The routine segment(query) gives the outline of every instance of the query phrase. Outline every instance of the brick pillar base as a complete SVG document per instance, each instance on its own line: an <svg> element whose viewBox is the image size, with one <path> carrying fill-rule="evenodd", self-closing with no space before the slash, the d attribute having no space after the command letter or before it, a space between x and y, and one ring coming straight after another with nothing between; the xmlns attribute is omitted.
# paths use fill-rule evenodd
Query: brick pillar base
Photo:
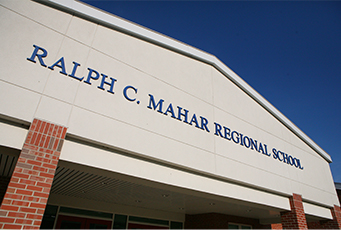
<svg viewBox="0 0 341 230"><path fill-rule="evenodd" d="M321 222L322 221L316 221L312 222L309 222L307 223L308 227L308 229L322 229Z"/></svg>
<svg viewBox="0 0 341 230"><path fill-rule="evenodd" d="M67 128L43 121L35 119L31 125L21 152L0 208L0 228L9 229L39 229L49 195L55 172L66 133Z"/></svg>
<svg viewBox="0 0 341 230"><path fill-rule="evenodd" d="M285 212L281 213L281 220L283 229L308 229L305 215L303 207L302 199L301 195L293 194L293 196L289 198L291 208L291 212Z"/></svg>
<svg viewBox="0 0 341 230"><path fill-rule="evenodd" d="M281 223L276 223L278 224L271 224L271 229L278 229L282 230L283 228Z"/></svg>

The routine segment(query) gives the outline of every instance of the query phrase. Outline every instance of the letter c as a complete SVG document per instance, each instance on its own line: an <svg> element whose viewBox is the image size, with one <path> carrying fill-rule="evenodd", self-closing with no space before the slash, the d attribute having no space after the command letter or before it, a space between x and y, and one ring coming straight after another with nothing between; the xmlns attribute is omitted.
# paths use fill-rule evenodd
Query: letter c
<svg viewBox="0 0 341 230"><path fill-rule="evenodd" d="M136 92L134 93L137 94L137 89L132 86L126 86L123 91L124 97L129 101L134 101L137 99L135 98L131 98L127 95L127 91L128 89L132 89Z"/></svg>

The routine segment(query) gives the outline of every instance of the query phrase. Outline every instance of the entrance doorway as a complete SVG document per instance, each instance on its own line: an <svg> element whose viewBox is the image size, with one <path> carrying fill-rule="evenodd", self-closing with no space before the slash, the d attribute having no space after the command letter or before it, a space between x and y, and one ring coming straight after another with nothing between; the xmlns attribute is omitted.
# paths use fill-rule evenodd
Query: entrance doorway
<svg viewBox="0 0 341 230"><path fill-rule="evenodd" d="M78 217L59 215L57 220L56 229L111 229L112 221L95 219L79 217Z"/></svg>

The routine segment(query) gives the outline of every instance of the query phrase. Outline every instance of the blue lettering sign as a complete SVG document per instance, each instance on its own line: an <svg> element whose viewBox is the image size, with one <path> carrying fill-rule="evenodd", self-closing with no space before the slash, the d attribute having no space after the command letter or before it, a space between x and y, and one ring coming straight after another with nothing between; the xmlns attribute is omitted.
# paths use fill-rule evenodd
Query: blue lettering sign
<svg viewBox="0 0 341 230"><path fill-rule="evenodd" d="M279 150L276 150L274 147L272 150L273 154L273 158L276 159L277 159L282 162L300 169L303 170L303 167L301 165L300 159L298 159Z"/></svg>
<svg viewBox="0 0 341 230"><path fill-rule="evenodd" d="M66 75L76 80L81 81L91 86L93 81L98 82L97 88L104 91L106 86L108 93L114 94L114 87L117 80L92 68L87 68L88 72L87 76L79 77L76 75L77 71L81 64L73 61L73 67L70 74L67 73L64 57L61 57L48 67L44 60L48 54L47 50L36 45L33 45L34 49L31 55L27 60L34 63L38 60L41 66L46 67L53 71L55 67L60 69L59 73ZM159 99L157 102L152 94L148 94L149 100L147 108L158 112L166 116L170 115L170 117L205 131L209 133L210 131L209 124L210 126L209 120L203 116L197 116L195 112L190 115L189 110L185 109L180 106L176 106L177 110L174 110L175 106L170 102L164 111L164 99ZM235 130L233 130L214 121L214 135L237 144L246 148L262 154L266 156L271 156L267 149L267 145ZM272 153L273 159L302 170L304 169L299 159L282 151L272 148ZM136 99L138 89L130 85L123 88L123 95L126 100L132 102L141 103Z"/></svg>
<svg viewBox="0 0 341 230"><path fill-rule="evenodd" d="M160 99L157 104L156 102L153 95L148 93L149 97L149 102L147 108L154 110L167 116L168 116L169 113L173 119L174 118L182 122L182 118L184 118L183 122L189 124L189 125L193 125L197 128L201 129L205 131L210 132L209 128L208 127L209 122L208 121L205 117L199 115L200 119L199 121L196 114L192 115L190 122L188 122L188 115L189 111L179 106L177 106L178 110L177 117L174 111L174 108L171 102L163 113L162 107L163 107L164 100ZM184 112L181 111L183 110Z"/></svg>
<svg viewBox="0 0 341 230"><path fill-rule="evenodd" d="M43 58L45 58L47 56L47 52L44 48L34 45L32 46L35 47L35 48L30 58L28 58L26 59L32 62L36 63L35 58L36 57L37 57L41 65L42 66L46 67L48 66L44 63ZM40 54L37 53L40 51L44 52Z"/></svg>
<svg viewBox="0 0 341 230"><path fill-rule="evenodd" d="M113 90L114 84L117 80L111 77L110 78L111 81L109 82L105 81L105 80L108 76L102 73L102 75L101 73L102 78L100 86L97 87L100 89L105 90L103 86L105 85L103 84L106 84L110 86L109 90L106 91L113 94L114 94Z"/></svg>
<svg viewBox="0 0 341 230"><path fill-rule="evenodd" d="M239 133L235 131L234 130L231 134L233 142L236 142L234 143L238 144L240 139L239 138Z"/></svg>
<svg viewBox="0 0 341 230"><path fill-rule="evenodd" d="M159 113L163 113L162 111L162 107L164 100L162 99L161 98L157 104L155 104L154 96L150 94L149 95L149 106L148 104L147 108L155 110L158 106L160 108L157 110Z"/></svg>
<svg viewBox="0 0 341 230"><path fill-rule="evenodd" d="M76 76L75 76L78 66L80 66L80 64L76 62L73 61L74 67L73 65L72 73L67 76L69 76L78 80L81 81L85 78L84 77L80 78Z"/></svg>
<svg viewBox="0 0 341 230"><path fill-rule="evenodd" d="M189 111L185 109L184 108L184 113L181 112L182 108L179 106L177 106L178 110L178 115L177 119L181 121L181 116L185 117L184 118L183 122L188 123L187 119L188 117L188 113Z"/></svg>
<svg viewBox="0 0 341 230"><path fill-rule="evenodd" d="M169 115L166 113L171 113L171 117L173 118L177 118L176 117L174 113L173 106L172 108L172 103L170 103L164 114L167 115Z"/></svg>
<svg viewBox="0 0 341 230"><path fill-rule="evenodd" d="M123 94L125 98L129 101L135 101L136 99L137 98L132 98L128 96L128 92L127 94L128 89L132 89L135 93L136 95L137 93L137 89L135 87L131 86L126 86L123 91ZM139 104L139 101L137 101L137 104Z"/></svg>
<svg viewBox="0 0 341 230"><path fill-rule="evenodd" d="M61 73L65 75L67 75L65 67L64 57L62 57L52 65L48 67L49 69L54 70L54 66L55 68L56 66L60 68L61 68L60 74Z"/></svg>

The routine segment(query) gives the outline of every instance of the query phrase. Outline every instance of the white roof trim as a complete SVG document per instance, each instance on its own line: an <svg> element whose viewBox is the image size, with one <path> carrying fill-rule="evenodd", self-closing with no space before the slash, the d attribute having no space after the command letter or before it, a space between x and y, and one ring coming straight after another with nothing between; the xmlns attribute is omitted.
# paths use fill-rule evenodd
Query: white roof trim
<svg viewBox="0 0 341 230"><path fill-rule="evenodd" d="M114 28L131 35L180 53L212 65L221 72L261 105L300 138L320 155L328 162L332 162L330 155L328 154L296 126L278 110L272 105L241 78L213 55L212 55L188 45L144 27L128 21L80 2L73 0L37 0L37 1L48 4L61 9L66 10L75 14L86 18L97 23Z"/></svg>

